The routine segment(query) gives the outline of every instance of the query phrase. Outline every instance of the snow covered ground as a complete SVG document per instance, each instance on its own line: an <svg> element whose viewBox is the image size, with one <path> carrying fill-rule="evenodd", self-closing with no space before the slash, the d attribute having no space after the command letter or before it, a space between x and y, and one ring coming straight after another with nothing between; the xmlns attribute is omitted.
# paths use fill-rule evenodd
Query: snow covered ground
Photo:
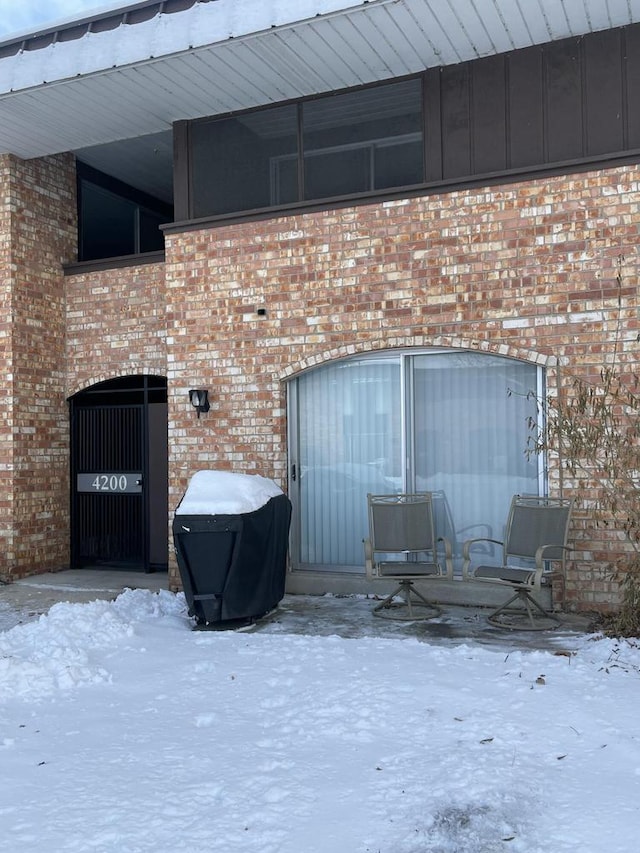
<svg viewBox="0 0 640 853"><path fill-rule="evenodd" d="M413 638L337 637L250 630L215 632L194 631L181 594L128 589L114 601L54 605L48 615L0 634L0 851L160 853L201 850L224 853L539 853L636 853L640 823L640 644L584 636L576 641L574 653L421 642Z"/></svg>

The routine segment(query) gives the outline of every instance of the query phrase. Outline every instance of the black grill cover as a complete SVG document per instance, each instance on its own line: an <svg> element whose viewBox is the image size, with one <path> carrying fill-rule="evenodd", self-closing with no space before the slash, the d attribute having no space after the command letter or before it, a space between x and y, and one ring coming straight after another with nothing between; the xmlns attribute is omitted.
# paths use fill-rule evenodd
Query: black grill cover
<svg viewBox="0 0 640 853"><path fill-rule="evenodd" d="M178 565L190 614L200 625L239 620L249 621L262 615L275 607L284 596L289 528L291 516L291 504L286 495L282 494L271 498L261 507L255 511L233 515L175 515L173 523L173 535Z"/></svg>

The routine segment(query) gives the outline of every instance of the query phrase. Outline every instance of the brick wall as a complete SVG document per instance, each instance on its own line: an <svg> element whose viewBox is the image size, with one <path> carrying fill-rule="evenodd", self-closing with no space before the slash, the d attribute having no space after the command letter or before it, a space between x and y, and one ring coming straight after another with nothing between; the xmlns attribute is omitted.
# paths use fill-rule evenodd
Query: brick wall
<svg viewBox="0 0 640 853"><path fill-rule="evenodd" d="M164 273L164 264L148 264L68 276L66 280L67 288L67 384L67 394L72 395L99 382L123 376L156 374L165 377L167 372ZM165 555L169 548L168 533Z"/></svg>
<svg viewBox="0 0 640 853"><path fill-rule="evenodd" d="M90 384L122 375L166 372L163 265L159 264L64 278L63 265L75 260L77 231L74 158L63 156L26 161L7 156L0 158L0 267L3 273L0 289L0 386L2 422L0 432L0 537L3 545L0 557L0 577L14 578L68 566L70 533L69 502L69 423L67 397Z"/></svg>
<svg viewBox="0 0 640 853"><path fill-rule="evenodd" d="M74 163L69 155L29 161L3 157L3 223L0 232L8 243L9 258L3 253L3 322L9 322L4 340L11 343L3 361L5 405L3 409L2 455L7 459L7 492L7 513L3 525L8 547L1 556L3 574L15 578L32 572L63 567L68 559L68 420L64 398L64 368L65 336L63 263L74 259L76 232ZM12 452L4 454L10 444Z"/></svg>
<svg viewBox="0 0 640 853"><path fill-rule="evenodd" d="M0 280L0 579L9 577L14 561L13 492L13 410L12 405L13 383L13 342L11 325L14 272L12 266L11 235L12 210L15 206L13 190L12 160L6 154L0 157L0 269L2 273Z"/></svg>
<svg viewBox="0 0 640 853"><path fill-rule="evenodd" d="M143 265L67 276L66 280L67 368L66 384L67 394L71 395L96 383L121 376L149 374L166 375L166 335L164 273L164 264Z"/></svg>
<svg viewBox="0 0 640 853"><path fill-rule="evenodd" d="M617 316L618 294L616 275L618 257L624 255L622 305L623 337L630 342L637 334L637 248L639 227L640 169L632 166L601 171L392 202L167 234L167 304L170 424L170 506L174 506L194 469L210 466L262 473L286 485L285 380L298 372L335 358L391 347L463 347L524 359L545 365L551 391L556 387L559 363L568 386L570 375L597 375L603 356L611 352ZM587 607L607 606L617 591L600 569L621 545L594 528L589 515L578 513L572 534L588 559L571 561L564 595L567 603ZM185 403L188 387L209 387L213 410L198 421ZM551 493L559 492L561 472L552 461ZM638 355L629 344L625 356L634 366ZM257 316L256 308L265 307L266 316Z"/></svg>
<svg viewBox="0 0 640 853"><path fill-rule="evenodd" d="M300 372L339 357L396 347L462 347L529 360L546 366L550 389L570 388L572 375L597 376L602 360L611 354L621 296L623 357L635 372L638 334L637 253L640 194L640 169L631 166L453 193L167 234L167 263L62 277L62 263L74 257L75 207L72 158L58 157L24 163L6 156L0 159L0 261L4 273L0 288L0 383L2 426L0 433L0 536L3 544L2 573L15 576L66 564L69 540L67 396L101 380L138 373L167 374L169 385L170 508L175 506L194 470L207 466L262 473L286 486L286 380ZM623 547L614 535L596 528L588 512L580 510L572 534L585 559L571 560L564 595L569 606L605 607L617 592L600 568ZM209 387L212 411L198 420L187 399L189 387ZM551 493L571 492L573 484L552 459ZM624 256L622 293L616 287L619 256ZM180 582L172 565L170 585Z"/></svg>

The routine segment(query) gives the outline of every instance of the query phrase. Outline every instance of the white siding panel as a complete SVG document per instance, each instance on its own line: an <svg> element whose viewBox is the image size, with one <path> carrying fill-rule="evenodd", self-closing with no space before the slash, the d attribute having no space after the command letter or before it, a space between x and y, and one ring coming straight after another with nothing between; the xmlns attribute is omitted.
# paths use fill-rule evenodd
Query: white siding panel
<svg viewBox="0 0 640 853"><path fill-rule="evenodd" d="M253 83L255 88L255 95L263 102L272 102L285 100L291 97L291 85L284 74L270 61L267 52L262 49L267 46L268 40L249 40L241 44L234 58L239 60L239 64L242 68L242 77L248 85ZM238 65L234 62L234 70L237 71Z"/></svg>
<svg viewBox="0 0 640 853"><path fill-rule="evenodd" d="M175 58L170 62L163 63L159 79L154 80L155 71L153 66L143 66L138 69L139 77L147 80L146 87L150 92L153 85L160 86L165 95L165 108L168 121L174 121L189 115L198 115L202 109L203 100L217 83L212 85L211 80L195 73L193 64L184 64L180 58Z"/></svg>
<svg viewBox="0 0 640 853"><path fill-rule="evenodd" d="M8 102L3 107L3 120L11 128L11 132L14 138L29 140L29 150L49 150L53 153L58 153L64 149L64 141L67 137L67 132L56 134L56 128L50 125L45 125L39 121L35 126L33 119L34 111L31 104L25 98ZM23 155L18 152L18 156L29 156Z"/></svg>
<svg viewBox="0 0 640 853"><path fill-rule="evenodd" d="M585 0L587 8L588 15L591 25L595 29L601 29L614 28L627 25L633 22L635 15L631 13L638 10L635 0L607 0L601 3L590 3Z"/></svg>
<svg viewBox="0 0 640 853"><path fill-rule="evenodd" d="M314 86L318 86L315 91L322 92L330 90L334 78L332 70L323 63L311 60L306 40L302 33L296 27L281 31L278 35L279 42L283 44L303 67L303 72L296 80L292 80L292 85L296 85L301 93L308 94L314 91Z"/></svg>
<svg viewBox="0 0 640 853"><path fill-rule="evenodd" d="M362 82L355 69L353 61L345 47L343 40L331 25L327 26L308 26L304 32L304 39L311 66L318 64L328 72L331 86L340 87L340 81L347 79L354 81L350 85L356 85Z"/></svg>
<svg viewBox="0 0 640 853"><path fill-rule="evenodd" d="M552 35L545 9L545 0L517 0L518 3L527 21L527 26L532 38L532 44L543 43L552 40Z"/></svg>
<svg viewBox="0 0 640 853"><path fill-rule="evenodd" d="M498 46L508 44L508 49L514 49L516 45L512 35L509 30L506 24L505 18L500 14L497 0L471 0L471 5L473 8L473 14L479 20L482 27L485 31L490 45L490 53L494 53L503 52L505 48Z"/></svg>
<svg viewBox="0 0 640 853"><path fill-rule="evenodd" d="M574 35L640 22L640 0L369 0L217 0L179 13L160 15L145 23L126 25L0 59L0 149L28 158L168 129L172 121L237 110L389 78Z"/></svg>
<svg viewBox="0 0 640 853"><path fill-rule="evenodd" d="M384 23L385 30L392 33L392 38L396 39L401 36L406 44L407 54L407 62L414 71L441 65L443 62L439 46L432 37L432 30L424 19L424 15L417 15L416 6L423 6L423 0L409 0L406 4L395 9L392 15L385 9L386 19Z"/></svg>
<svg viewBox="0 0 640 853"><path fill-rule="evenodd" d="M75 99L72 104L67 94L63 97L50 97L43 103L41 98L30 93L27 97L9 102L3 110L3 119L12 123L12 133L28 139L29 145L25 154L18 152L18 156L30 157L30 150L43 148L50 153L57 153L68 150L69 129L66 117L76 104ZM103 129L100 121L95 121L91 112L79 116L74 128L74 138L80 139L80 145L93 145L101 142L100 133ZM124 133L128 125L120 124L114 131Z"/></svg>
<svg viewBox="0 0 640 853"><path fill-rule="evenodd" d="M106 122L111 125L113 133L120 137L125 133L133 120L147 124L153 121L153 115L147 111L138 111L125 100L120 100L117 84L110 78L101 78L99 86L88 86L79 82L74 88L66 87L57 87L53 93L49 93L45 96L40 90L32 93L31 104L37 108L40 120L64 131L65 123L64 116L75 115L74 125L83 136L88 133L94 141L99 141L99 134Z"/></svg>
<svg viewBox="0 0 640 853"><path fill-rule="evenodd" d="M247 42L248 47L260 60L273 76L273 84L282 94L280 100L288 98L297 97L303 91L314 91L317 84L317 77L314 71L299 53L295 52L283 37L283 33L274 33L271 37Z"/></svg>
<svg viewBox="0 0 640 853"><path fill-rule="evenodd" d="M451 0L431 0L428 4L433 15L439 23L442 30L446 35L446 39L453 49L455 57L451 62L458 62L477 57L477 53L471 35L462 23L456 11L456 2Z"/></svg>
<svg viewBox="0 0 640 853"><path fill-rule="evenodd" d="M585 0L564 0L563 6L566 19L572 35L588 32L590 28L590 22L585 3Z"/></svg>
<svg viewBox="0 0 640 853"><path fill-rule="evenodd" d="M273 38L268 40L268 51L265 55L274 65L282 76L287 82L288 90L291 94L287 97L298 97L316 92L326 91L330 86L329 80L325 72L325 68L317 63L311 63L306 51L305 41L301 40L295 29L287 29L273 34ZM263 51L267 40L260 43Z"/></svg>
<svg viewBox="0 0 640 853"><path fill-rule="evenodd" d="M186 113L186 104L179 114L182 118L195 117L203 115L229 111L238 101L238 91L233 82L228 76L226 66L212 55L203 52L192 55L188 62L180 58L176 58L171 66L176 68L177 72L183 75L185 82L197 104L193 113ZM204 104L209 104L211 108L208 113L203 111ZM203 92L206 92L206 99L203 98Z"/></svg>
<svg viewBox="0 0 640 853"><path fill-rule="evenodd" d="M566 2L559 3L546 0L541 0L544 15L549 27L550 39L555 40L565 38L569 36L574 35L566 9Z"/></svg>
<svg viewBox="0 0 640 853"><path fill-rule="evenodd" d="M101 85L97 87L79 86L75 93L84 98L85 110L92 111L91 103L93 98L95 105L93 112L99 116L104 112L110 111L114 119L119 115L125 123L134 121L157 130L167 125L170 112L167 108L167 96L160 79L156 78L152 88L144 77L142 69L132 68L101 78Z"/></svg>
<svg viewBox="0 0 640 853"><path fill-rule="evenodd" d="M451 14L447 21L439 15L439 5L443 0L409 0L407 5L413 16L423 29L436 48L441 65L456 64L461 61L462 53L458 40L462 34L454 18L453 20L453 31L446 28L451 25ZM471 52L472 46L463 35L466 50Z"/></svg>
<svg viewBox="0 0 640 853"><path fill-rule="evenodd" d="M122 96L125 96L124 90L129 89L132 100L132 109L137 103L142 105L143 110L150 112L160 120L166 123L171 122L177 113L183 113L188 109L188 105L197 106L203 96L197 87L187 89L184 85L184 72L178 59L158 65L148 64L122 69L117 73L109 75L113 83L123 90Z"/></svg>
<svg viewBox="0 0 640 853"><path fill-rule="evenodd" d="M513 47L518 48L529 46L536 42L529 27L527 16L523 13L523 5L529 10L533 0L516 0L516 2L505 3L500 0L493 0L493 2L496 13L504 23L504 28Z"/></svg>
<svg viewBox="0 0 640 853"><path fill-rule="evenodd" d="M221 49L213 53L203 52L197 55L197 63L199 71L209 82L210 87L220 88L219 96L227 106L226 109L240 109L242 104L252 106L261 103L262 91L258 81L250 81L236 66L234 59L234 52Z"/></svg>
<svg viewBox="0 0 640 853"><path fill-rule="evenodd" d="M369 79L380 79L380 73L387 77L401 76L411 72L412 66L407 60L411 53L404 39L397 39L398 34L383 6L369 15L351 16L342 23L335 21L332 26L341 32L344 42L349 45L353 53L361 61L361 74L366 74ZM414 58L414 67L418 59Z"/></svg>
<svg viewBox="0 0 640 853"><path fill-rule="evenodd" d="M498 27L492 35L488 28L489 20L488 11L491 5L487 0L447 0L448 4L460 30L472 46L475 58L498 52L496 44L505 44L505 33L500 33L501 25L498 18Z"/></svg>
<svg viewBox="0 0 640 853"><path fill-rule="evenodd" d="M387 35L379 30L372 21L370 15L356 14L344 19L333 19L330 24L332 40L335 40L339 50L347 55L349 67L355 78L355 83L364 83L404 74L406 66L402 60L399 51L394 49L389 43Z"/></svg>

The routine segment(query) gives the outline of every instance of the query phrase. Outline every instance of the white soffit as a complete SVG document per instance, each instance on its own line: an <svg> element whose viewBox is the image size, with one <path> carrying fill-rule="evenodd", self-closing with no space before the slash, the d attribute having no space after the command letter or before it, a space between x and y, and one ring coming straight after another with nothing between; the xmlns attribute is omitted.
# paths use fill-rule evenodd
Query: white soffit
<svg viewBox="0 0 640 853"><path fill-rule="evenodd" d="M368 0L208 0L179 11L131 24L114 21L114 28L100 32L84 31L79 37L59 40L38 49L19 49L0 60L0 150L29 158L167 131L174 121L233 111L371 82L568 37L640 22L640 0ZM154 7L151 2L124 8ZM114 18L113 10L103 18Z"/></svg>

